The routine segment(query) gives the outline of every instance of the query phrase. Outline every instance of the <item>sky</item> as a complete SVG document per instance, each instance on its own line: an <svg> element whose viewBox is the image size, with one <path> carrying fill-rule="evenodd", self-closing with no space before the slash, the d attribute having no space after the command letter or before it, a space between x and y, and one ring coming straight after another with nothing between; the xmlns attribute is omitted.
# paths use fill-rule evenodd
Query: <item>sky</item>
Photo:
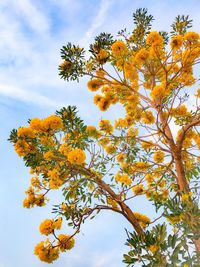
<svg viewBox="0 0 200 267"><path fill-rule="evenodd" d="M64 106L76 105L86 124L97 124L99 118L114 118L117 114L113 107L102 115L92 103L93 96L86 88L87 79L83 78L79 83L71 82L67 83L59 78L58 67L61 61L60 56L60 48L69 41L87 48L97 34L104 32L109 32L116 35L119 30L125 28L131 31L133 25L132 20L132 14L137 8L146 7L154 17L153 29L170 31L170 25L178 14L190 15L194 22L194 30L199 31L200 19L199 14L200 4L198 0L166 1L150 0L36 0L0 0L0 146L0 210L1 214L0 227L0 267L42 267L48 265L39 261L33 254L33 247L43 238L39 233L38 228L41 221L50 216L51 206L27 210L22 208L22 202L25 196L24 192L29 184L29 171L24 165L22 161L15 153L12 146L7 140L12 129L27 125L27 120L33 117L44 117L54 112ZM126 238L124 228L130 229L129 225L118 215L105 212L92 221L86 223L77 239L75 248L69 252L62 254L59 260L51 265L57 267L108 267L123 267L122 256L126 249L124 245ZM138 201L133 203L136 211L140 210L141 206L148 216L150 212L149 208ZM52 196L55 202L57 200L56 196Z"/></svg>

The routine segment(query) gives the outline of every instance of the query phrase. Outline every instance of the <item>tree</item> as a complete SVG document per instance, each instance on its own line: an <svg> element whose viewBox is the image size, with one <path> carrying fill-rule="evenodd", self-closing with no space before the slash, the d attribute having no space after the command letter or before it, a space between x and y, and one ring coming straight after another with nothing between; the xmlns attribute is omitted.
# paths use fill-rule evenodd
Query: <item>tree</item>
<svg viewBox="0 0 200 267"><path fill-rule="evenodd" d="M197 73L200 55L200 37L198 33L189 31L193 23L188 16L178 16L173 24L171 33L151 31L153 16L149 15L146 9L138 9L133 15L134 28L132 33L127 33L126 29L120 31L116 40L111 34L101 33L90 46L90 57L86 60L84 48L69 43L60 50L63 62L59 67L61 79L77 81L83 76L89 76L88 89L93 92L97 92L94 97L94 102L102 112L109 109L110 105L123 105L126 115L113 123L105 119L99 120L99 127L84 124L77 114L76 107L63 108L45 119L34 118L29 121L29 125L12 131L9 139L14 145L15 151L25 162L26 166L31 168L32 175L30 188L26 192L27 196L23 203L25 208L45 205L47 193L51 190L58 190L63 196L63 202L53 208L56 218L43 221L40 226L41 235L52 236L54 240L47 239L36 246L34 252L40 260L50 263L57 259L60 253L73 248L75 235L79 233L83 223L105 209L121 214L134 227L132 232L127 232L127 244L129 251L124 257L124 262L129 266L163 266L199 266L200 237L199 232L200 224L198 202L199 195L200 141L199 129L200 123L200 108L199 103L200 91ZM145 196L147 201L151 203L157 215L155 221L130 207L130 203L134 203L134 198ZM61 228L63 218L73 230L72 234L57 234L57 230ZM158 222L163 218L167 220L167 224ZM173 130L175 125L179 131ZM194 100L191 106L190 99Z"/></svg>

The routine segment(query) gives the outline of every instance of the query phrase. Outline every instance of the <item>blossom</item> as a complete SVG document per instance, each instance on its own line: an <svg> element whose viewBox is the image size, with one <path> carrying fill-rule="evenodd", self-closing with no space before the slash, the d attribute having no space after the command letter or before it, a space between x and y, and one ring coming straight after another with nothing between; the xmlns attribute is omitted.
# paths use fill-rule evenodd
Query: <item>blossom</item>
<svg viewBox="0 0 200 267"><path fill-rule="evenodd" d="M150 244L149 249L153 254L158 251L159 247L158 245L154 244L155 245L151 245Z"/></svg>
<svg viewBox="0 0 200 267"><path fill-rule="evenodd" d="M143 184L139 184L132 187L132 192L136 195L142 194L144 192L144 188Z"/></svg>
<svg viewBox="0 0 200 267"><path fill-rule="evenodd" d="M154 153L153 158L156 163L162 163L164 161L164 157L165 155L163 151L157 151L155 152Z"/></svg>
<svg viewBox="0 0 200 267"><path fill-rule="evenodd" d="M134 61L137 63L135 64L139 64L139 65L144 63L149 57L149 52L144 48L143 48L139 50L136 54L134 58Z"/></svg>
<svg viewBox="0 0 200 267"><path fill-rule="evenodd" d="M52 233L53 233L54 229L54 220L50 219L47 219L43 221L40 225L39 229L41 234L48 235Z"/></svg>
<svg viewBox="0 0 200 267"><path fill-rule="evenodd" d="M124 174L117 173L116 178L115 176L116 182L119 182L126 185L126 186L130 186L132 182L131 178L128 176L130 175Z"/></svg>
<svg viewBox="0 0 200 267"><path fill-rule="evenodd" d="M51 130L55 130L62 129L63 128L63 124L62 120L59 116L55 115L50 115L50 116L46 118L43 120L42 121L42 129L45 131Z"/></svg>
<svg viewBox="0 0 200 267"><path fill-rule="evenodd" d="M144 228L147 227L147 226L151 221L149 217L145 215L138 212L133 212L133 213L135 217L138 221L140 225Z"/></svg>
<svg viewBox="0 0 200 267"><path fill-rule="evenodd" d="M154 87L150 94L151 96L154 100L158 100L158 101L162 99L165 95L165 89L162 85L158 85Z"/></svg>
<svg viewBox="0 0 200 267"><path fill-rule="evenodd" d="M155 121L155 119L153 115L152 111L144 111L146 112L142 113L142 122L144 122L146 124L153 124Z"/></svg>
<svg viewBox="0 0 200 267"><path fill-rule="evenodd" d="M86 130L89 136L96 139L100 137L102 135L100 133L95 126L87 126Z"/></svg>
<svg viewBox="0 0 200 267"><path fill-rule="evenodd" d="M26 137L33 138L35 137L35 133L34 133L33 129L26 127L20 127L17 132L17 136L19 137L26 138Z"/></svg>
<svg viewBox="0 0 200 267"><path fill-rule="evenodd" d="M78 149L75 149L69 152L67 157L69 162L72 164L75 164L80 165L84 163L86 159L86 156L84 151L80 149L76 148Z"/></svg>
<svg viewBox="0 0 200 267"><path fill-rule="evenodd" d="M125 55L127 53L127 49L126 45L123 41L117 40L119 41L114 42L111 48L112 50L113 55L116 56L116 57Z"/></svg>
<svg viewBox="0 0 200 267"><path fill-rule="evenodd" d="M31 118L30 124L30 128L37 131L40 131L42 127L42 120L41 120L38 118L33 118L32 120Z"/></svg>
<svg viewBox="0 0 200 267"><path fill-rule="evenodd" d="M184 39L184 40L190 43L196 43L199 39L200 38L198 33L194 32L187 32L186 34L185 32Z"/></svg>
<svg viewBox="0 0 200 267"><path fill-rule="evenodd" d="M115 153L117 149L116 146L112 145L109 145L105 147L106 152L109 154L114 154Z"/></svg>
<svg viewBox="0 0 200 267"><path fill-rule="evenodd" d="M64 252L64 251L72 249L74 246L75 241L74 241L73 237L72 237L68 235L61 234L59 235L58 236L58 244L60 251Z"/></svg>
<svg viewBox="0 0 200 267"><path fill-rule="evenodd" d="M100 120L99 123L100 130L105 132L109 134L113 132L113 127L110 122L109 120Z"/></svg>
<svg viewBox="0 0 200 267"><path fill-rule="evenodd" d="M162 36L157 32L155 31L151 32L150 32L147 37L146 40L146 44L152 46L160 46L162 47L164 43Z"/></svg>
<svg viewBox="0 0 200 267"><path fill-rule="evenodd" d="M98 79L93 79L89 81L88 81L87 85L89 90L93 92L97 91L103 84L102 80Z"/></svg>
<svg viewBox="0 0 200 267"><path fill-rule="evenodd" d="M174 36L172 39L170 44L172 49L176 50L180 49L183 43L183 39L181 35L176 35L178 36Z"/></svg>
<svg viewBox="0 0 200 267"><path fill-rule="evenodd" d="M46 241L42 241L38 244L35 246L34 253L40 260L49 263L51 263L57 259L58 259L59 255L59 249L57 247L53 247L51 243L50 243L48 239Z"/></svg>

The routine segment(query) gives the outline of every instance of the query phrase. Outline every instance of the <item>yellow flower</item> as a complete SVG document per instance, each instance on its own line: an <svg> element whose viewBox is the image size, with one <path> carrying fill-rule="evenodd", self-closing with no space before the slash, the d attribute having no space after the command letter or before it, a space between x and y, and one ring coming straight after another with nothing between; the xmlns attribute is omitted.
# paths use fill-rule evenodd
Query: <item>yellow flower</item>
<svg viewBox="0 0 200 267"><path fill-rule="evenodd" d="M35 246L34 253L40 260L44 262L51 263L57 259L58 259L59 255L59 249L57 247L53 247L51 243L50 243L48 239L46 241L42 241L38 244Z"/></svg>
<svg viewBox="0 0 200 267"><path fill-rule="evenodd" d="M151 221L149 217L145 215L138 212L133 212L133 213L135 217L138 221L140 225L144 228L146 228Z"/></svg>
<svg viewBox="0 0 200 267"><path fill-rule="evenodd" d="M51 219L47 219L43 221L40 225L39 229L41 234L48 235L53 233L54 229L54 220Z"/></svg>
<svg viewBox="0 0 200 267"><path fill-rule="evenodd" d="M199 34L195 32L187 32L186 34L185 32L184 39L184 40L190 43L196 43L199 39Z"/></svg>
<svg viewBox="0 0 200 267"><path fill-rule="evenodd" d="M52 151L47 151L49 152L45 152L43 156L45 160L52 160L54 157L54 155Z"/></svg>
<svg viewBox="0 0 200 267"><path fill-rule="evenodd" d="M109 134L113 132L113 127L110 122L109 120L100 120L99 123L100 130L105 132Z"/></svg>
<svg viewBox="0 0 200 267"><path fill-rule="evenodd" d="M149 52L144 48L143 48L139 50L135 56L134 61L137 63L135 64L139 64L139 65L144 63L149 57Z"/></svg>
<svg viewBox="0 0 200 267"><path fill-rule="evenodd" d="M88 80L87 86L90 91L94 92L98 90L103 84L103 81L99 79L93 79L89 81Z"/></svg>
<svg viewBox="0 0 200 267"><path fill-rule="evenodd" d="M108 137L105 137L101 138L98 142L98 144L104 147L105 146L108 144L109 144L110 141Z"/></svg>
<svg viewBox="0 0 200 267"><path fill-rule="evenodd" d="M102 96L98 94L94 96L93 101L95 105L98 105L100 102L103 96Z"/></svg>
<svg viewBox="0 0 200 267"><path fill-rule="evenodd" d="M153 244L155 245L150 245L149 249L153 254L158 251L159 247L160 246Z"/></svg>
<svg viewBox="0 0 200 267"><path fill-rule="evenodd" d="M106 152L109 154L114 154L116 152L117 148L117 147L113 145L109 145L105 147Z"/></svg>
<svg viewBox="0 0 200 267"><path fill-rule="evenodd" d="M131 178L126 174L117 173L115 178L117 183L118 182L119 182L126 185L126 186L130 186L132 182Z"/></svg>
<svg viewBox="0 0 200 267"><path fill-rule="evenodd" d="M163 46L164 42L162 37L158 32L154 31L152 32L150 32L147 37L146 40L146 44L152 46Z"/></svg>
<svg viewBox="0 0 200 267"><path fill-rule="evenodd" d="M30 128L37 131L40 131L42 126L41 127L42 120L41 120L38 118L33 118L32 120L31 118L30 124Z"/></svg>
<svg viewBox="0 0 200 267"><path fill-rule="evenodd" d="M59 229L61 228L62 224L62 219L60 216L58 219L54 221L53 225L54 229L60 230Z"/></svg>
<svg viewBox="0 0 200 267"><path fill-rule="evenodd" d="M66 143L62 143L64 144L60 145L59 152L63 154L65 156L67 156L70 151L71 151L71 147L68 147L70 146Z"/></svg>
<svg viewBox="0 0 200 267"><path fill-rule="evenodd" d="M198 88L196 96L198 97L196 98L200 98L200 88Z"/></svg>
<svg viewBox="0 0 200 267"><path fill-rule="evenodd" d="M190 203L191 202L191 198L193 194L194 193L191 192L187 193L183 193L181 196L181 200L184 202Z"/></svg>
<svg viewBox="0 0 200 267"><path fill-rule="evenodd" d="M15 143L14 148L16 152L19 156L25 156L30 153L31 155L31 153L35 153L36 149L35 151L35 147L32 143L28 142L24 141L26 140L19 140Z"/></svg>
<svg viewBox="0 0 200 267"><path fill-rule="evenodd" d="M89 136L96 139L100 137L101 135L99 131L97 130L95 126L87 126L87 129L86 130Z"/></svg>
<svg viewBox="0 0 200 267"><path fill-rule="evenodd" d="M78 149L75 149L69 152L68 156L66 157L68 157L68 161L72 164L75 164L80 165L84 163L86 159L86 156L84 151L80 149L76 148Z"/></svg>
<svg viewBox="0 0 200 267"><path fill-rule="evenodd" d="M17 134L18 137L20 137L24 138L22 137L27 138L25 137L33 138L35 137L35 133L34 133L33 129L26 127L22 127L18 129Z"/></svg>
<svg viewBox="0 0 200 267"><path fill-rule="evenodd" d="M174 36L172 39L170 44L172 49L176 50L180 49L183 43L183 39L181 35L176 35L178 36Z"/></svg>
<svg viewBox="0 0 200 267"><path fill-rule="evenodd" d="M154 181L154 176L151 174L149 173L145 175L145 180L149 183L155 182Z"/></svg>
<svg viewBox="0 0 200 267"><path fill-rule="evenodd" d="M98 101L98 106L101 111L105 111L109 108L111 103L110 99L103 97L102 96L99 102Z"/></svg>
<svg viewBox="0 0 200 267"><path fill-rule="evenodd" d="M75 244L74 238L72 238L72 237L68 235L67 235L62 234L58 235L58 240L59 238L58 244L60 251L64 252L64 251L72 249L74 246L74 242Z"/></svg>
<svg viewBox="0 0 200 267"><path fill-rule="evenodd" d="M137 184L139 185L136 185L132 187L132 191L135 195L139 195L143 193L144 192L144 188L142 184Z"/></svg>
<svg viewBox="0 0 200 267"><path fill-rule="evenodd" d="M163 151L157 151L155 152L154 153L153 158L156 163L162 163L164 161L164 157L165 155Z"/></svg>
<svg viewBox="0 0 200 267"><path fill-rule="evenodd" d="M96 57L99 62L103 62L102 61L104 62L108 59L109 55L109 54L105 49L101 49L100 51L96 56Z"/></svg>
<svg viewBox="0 0 200 267"><path fill-rule="evenodd" d="M153 124L155 121L155 119L152 112L150 111L146 111L142 113L142 122L146 124Z"/></svg>
<svg viewBox="0 0 200 267"><path fill-rule="evenodd" d="M158 85L154 87L150 94L151 96L154 100L158 100L158 101L162 100L165 95L165 89L162 85Z"/></svg>
<svg viewBox="0 0 200 267"><path fill-rule="evenodd" d="M62 129L63 128L63 124L62 120L59 116L55 115L50 115L50 116L42 120L42 127L43 131L54 130Z"/></svg>
<svg viewBox="0 0 200 267"><path fill-rule="evenodd" d="M127 49L126 44L122 41L119 40L119 41L114 42L111 48L112 50L113 55L117 57L125 55L127 53Z"/></svg>
<svg viewBox="0 0 200 267"><path fill-rule="evenodd" d="M125 155L121 153L116 156L116 160L119 162L123 162L125 158Z"/></svg>
<svg viewBox="0 0 200 267"><path fill-rule="evenodd" d="M64 60L59 66L62 71L66 71L70 69L72 65L72 63L70 61Z"/></svg>

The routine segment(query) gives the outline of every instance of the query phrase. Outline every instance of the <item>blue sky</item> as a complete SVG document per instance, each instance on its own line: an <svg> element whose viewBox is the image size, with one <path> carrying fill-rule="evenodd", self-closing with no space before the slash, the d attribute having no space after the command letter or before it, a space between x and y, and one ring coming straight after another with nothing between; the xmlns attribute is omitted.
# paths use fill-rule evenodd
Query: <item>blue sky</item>
<svg viewBox="0 0 200 267"><path fill-rule="evenodd" d="M11 129L25 125L28 119L34 117L43 117L68 104L77 106L83 119L89 124L96 124L101 115L95 106L91 104L93 95L86 90L86 79L82 79L79 84L75 83L67 83L59 79L57 67L60 62L60 47L70 41L87 47L98 33L105 31L115 34L121 29L125 27L131 30L132 24L132 14L135 9L141 7L147 7L149 12L155 16L154 30L170 30L169 26L173 21L174 17L179 14L189 14L194 21L194 30L199 31L200 19L199 14L200 2L195 0L169 1L95 0L0 0L0 7L0 131L0 176L1 180L0 193L0 208L1 212L0 229L0 267L39 267L47 265L40 262L33 254L33 249L36 243L42 239L38 230L39 223L50 215L50 207L27 210L23 209L21 204L24 197L24 192L29 183L29 171L24 166L23 162L14 152L12 147L7 141ZM122 267L121 259L123 253L126 249L124 243L126 238L124 228L128 226L125 221L115 214L103 213L93 221L86 224L77 240L75 248L61 257L53 266L58 267L64 266L77 267ZM146 214L151 213L148 206L144 206L140 200L133 204L136 210L140 210L141 205ZM111 109L109 114L105 113L103 117L115 118L116 110ZM56 196L52 196L55 201Z"/></svg>

